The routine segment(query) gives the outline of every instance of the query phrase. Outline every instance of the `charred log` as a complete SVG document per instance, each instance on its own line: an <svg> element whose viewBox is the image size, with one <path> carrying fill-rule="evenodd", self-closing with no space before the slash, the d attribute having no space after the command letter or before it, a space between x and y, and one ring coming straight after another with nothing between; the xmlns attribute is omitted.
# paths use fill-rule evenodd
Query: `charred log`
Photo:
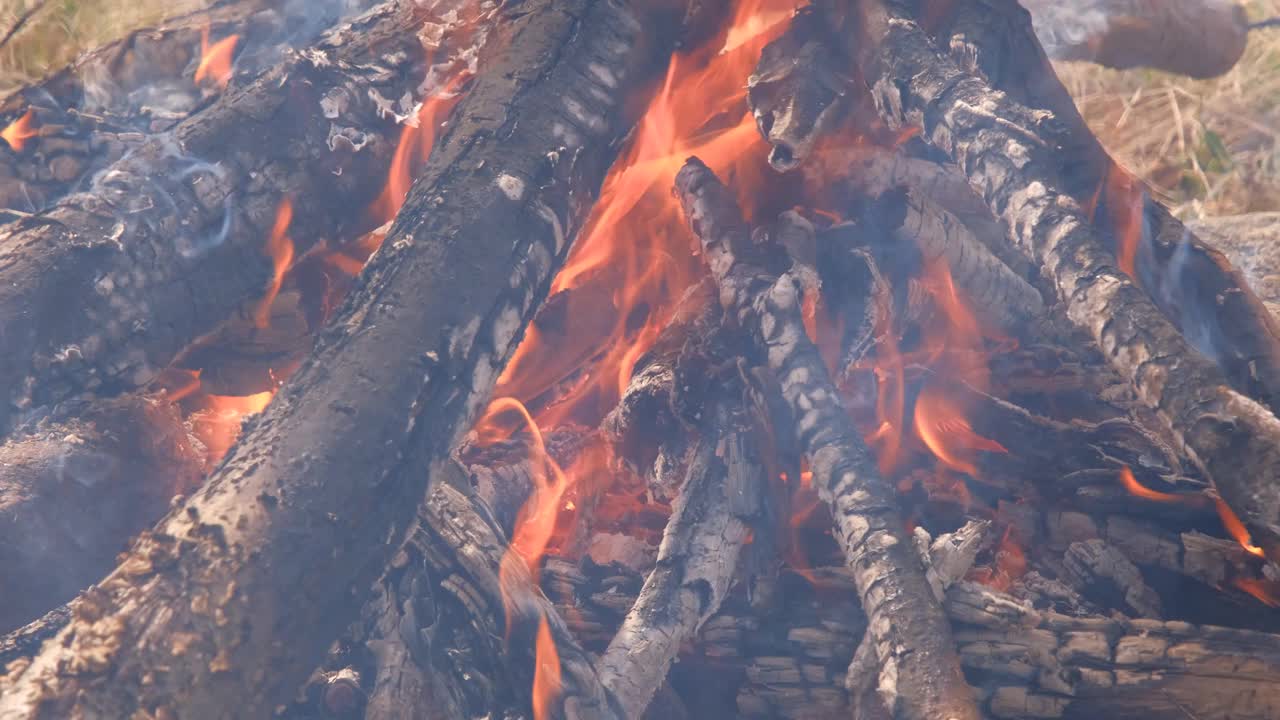
<svg viewBox="0 0 1280 720"><path fill-rule="evenodd" d="M854 575L877 644L882 696L895 718L977 718L977 711L954 658L948 627L898 515L892 487L881 478L867 450L849 422L816 348L805 335L796 280L779 272L787 266L766 248L755 247L735 201L707 166L692 158L677 175L676 190L711 266L725 310L748 335L780 383L784 397L794 416L794 430L814 472L814 483L836 517L837 535Z"/></svg>
<svg viewBox="0 0 1280 720"><path fill-rule="evenodd" d="M1220 252L1202 240L1152 197L1142 184L1117 165L1091 131L1049 63L1035 35L1029 13L1010 0L965 0L953 3L950 18L938 36L962 69L978 74L1017 103L1050 111L1054 120L1038 124L1039 138L1058 148L1061 188L1084 207L1095 207L1094 222L1105 229L1101 238L1116 257L1125 256L1124 271L1135 277L1162 313L1177 325L1192 344L1222 367L1234 387L1277 411L1280 407L1280 327L1239 270Z"/></svg>
<svg viewBox="0 0 1280 720"><path fill-rule="evenodd" d="M0 714L17 717L128 716L136 712L208 715L265 715L302 683L324 648L358 610L340 588L369 588L407 527L417 504L480 407L566 255L625 129L621 102L653 69L663 45L642 45L658 19L611 0L521 3L502 18L501 58L490 57L413 189L382 249L365 268L361 281L313 352L202 489L137 543L114 572L79 600L72 624L25 666L4 677ZM375 15L399 29L412 20L412 7L392 6ZM343 49L382 38L365 20Z"/></svg>
<svg viewBox="0 0 1280 720"><path fill-rule="evenodd" d="M65 404L46 417L19 431L0 447L0 632L7 632L71 598L114 566L116 557L136 534L152 525L170 506L171 500L196 488L204 475L203 451L188 433L177 408L164 399L132 396L116 400Z"/></svg>
<svg viewBox="0 0 1280 720"><path fill-rule="evenodd" d="M268 253L268 242L288 203L293 221L285 229L298 257L316 242L357 236L396 145L396 128L377 99L402 96L422 81L421 46L416 33L427 12L412 3L391 2L339 28L304 53L295 54L247 87L225 94L204 111L141 146L97 176L88 190L68 197L49 210L0 227L1 257L0 328L8 344L0 365L0 425L10 425L15 414L85 391L110 395L144 385L185 346L270 289L280 255Z"/></svg>
<svg viewBox="0 0 1280 720"><path fill-rule="evenodd" d="M1046 127L1052 128L1049 114L1022 107L962 70L934 49L898 1L871 4L866 21L870 37L862 59L875 80L876 101L887 121L899 125L923 124L926 136L965 169L990 206L1015 232L1013 240L1025 255L1038 261L1052 280L1072 322L1089 332L1112 366L1130 380L1143 403L1158 413L1189 455L1220 492L1270 557L1280 557L1280 487L1273 480L1280 475L1280 422L1266 408L1231 389L1223 372L1195 349L1116 264L1077 205L1062 191L1056 157L1044 139Z"/></svg>

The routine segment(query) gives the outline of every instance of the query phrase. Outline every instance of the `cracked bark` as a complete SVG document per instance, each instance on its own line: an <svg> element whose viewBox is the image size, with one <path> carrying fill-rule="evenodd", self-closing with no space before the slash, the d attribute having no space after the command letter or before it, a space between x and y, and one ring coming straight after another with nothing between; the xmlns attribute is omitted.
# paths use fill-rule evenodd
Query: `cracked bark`
<svg viewBox="0 0 1280 720"><path fill-rule="evenodd" d="M246 87L226 93L205 110L143 144L98 175L87 190L69 196L50 209L0 227L0 330L7 348L0 360L0 427L8 427L18 413L86 391L109 395L143 386L185 346L267 291L274 264L264 249L280 203L290 197L295 212L289 231L298 257L317 242L355 237L368 223L364 213L386 174L399 132L394 122L384 117L374 97L400 97L420 82L422 49L416 31L427 15L417 4L395 0L335 29L310 49L293 55Z"/></svg>
<svg viewBox="0 0 1280 720"><path fill-rule="evenodd" d="M1128 194L1141 192L1141 235L1134 262L1138 280L1162 313L1201 351L1221 365L1234 387L1276 411L1280 409L1280 327L1241 273L1224 255L1188 228L1115 163L1092 132L1049 63L1035 35L1030 14L1014 0L963 0L953 3L951 14L937 35L961 69L977 74L1019 104L1052 111L1055 121L1040 124L1041 139L1059 148L1061 189L1085 207L1099 198L1098 227L1121 225ZM1104 232L1101 239L1113 253L1118 253L1121 233Z"/></svg>
<svg viewBox="0 0 1280 720"><path fill-rule="evenodd" d="M676 176L676 190L720 289L721 304L750 338L780 382L783 395L795 416L793 430L812 467L814 484L833 511L837 538L852 570L877 645L882 693L894 717L906 720L978 718L978 713L955 656L949 628L898 513L893 489L879 474L869 452L851 426L816 348L805 336L797 281L781 273L790 263L784 252L754 246L736 200L703 163L692 158Z"/></svg>
<svg viewBox="0 0 1280 720"><path fill-rule="evenodd" d="M194 76L200 57L202 31L213 41L237 34L235 69L243 78L279 61L284 48L308 45L339 19L342 3L332 0L316 3L268 3L263 0L220 0L207 7L165 21L161 26L132 31L125 37L88 52L73 63L32 85L15 90L0 100L0 127L32 110L37 133L19 152L7 147L0 151L6 161L0 167L0 208L36 213L88 181L88 176L143 144L151 134L165 131L204 108L220 93L214 82L195 83Z"/></svg>
<svg viewBox="0 0 1280 720"><path fill-rule="evenodd" d="M9 717L125 717L139 713L266 715L301 684L326 646L357 611L344 589L368 587L380 573L420 500L489 395L496 378L565 258L626 129L622 101L651 75L665 51L661 43L646 45L660 19L613 0L541 1L521 4L499 19L501 58L489 58L413 188L383 246L313 352L201 490L139 541L109 576L77 601L73 622L32 660L0 680L0 714Z"/></svg>
<svg viewBox="0 0 1280 720"><path fill-rule="evenodd" d="M1230 507L1241 517L1254 539L1272 558L1280 557L1280 447L1280 422L1264 407L1231 388L1223 371L1198 352L1128 277L1121 272L1078 205L1062 190L1056 153L1043 138L1054 136L1051 114L1025 108L963 71L933 47L900 1L866 4L865 26L868 34L861 57L883 116L894 126L922 125L927 138L961 167L992 209L1014 232L1012 242L1051 278L1073 324L1091 335L1110 364L1131 382L1143 404L1158 412L1185 452L1214 484Z"/></svg>

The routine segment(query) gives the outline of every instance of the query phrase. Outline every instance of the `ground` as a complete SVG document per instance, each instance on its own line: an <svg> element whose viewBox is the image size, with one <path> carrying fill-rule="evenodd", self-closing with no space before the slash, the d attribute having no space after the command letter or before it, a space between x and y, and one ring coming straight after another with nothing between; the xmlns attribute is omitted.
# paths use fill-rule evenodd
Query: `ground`
<svg viewBox="0 0 1280 720"><path fill-rule="evenodd" d="M1246 54L1231 72L1214 80L1198 81L1147 70L1115 71L1077 63L1062 63L1060 73L1097 135L1122 162L1150 182L1181 217L1187 218L1280 209L1280 27L1254 31ZM197 0L0 0L0 38L29 7L41 6L24 28L0 52L0 92L15 88L72 59L80 51L202 4ZM1280 0L1251 0L1246 3L1251 20L1280 16Z"/></svg>

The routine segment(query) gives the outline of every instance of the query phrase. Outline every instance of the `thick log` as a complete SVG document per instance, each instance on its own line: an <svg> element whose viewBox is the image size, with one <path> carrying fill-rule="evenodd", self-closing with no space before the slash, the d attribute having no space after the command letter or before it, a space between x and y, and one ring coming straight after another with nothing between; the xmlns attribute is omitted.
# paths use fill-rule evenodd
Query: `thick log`
<svg viewBox="0 0 1280 720"><path fill-rule="evenodd" d="M380 189L396 145L398 130L379 100L412 94L425 72L417 30L430 14L414 3L391 2L333 31L307 51L294 54L249 85L221 96L212 106L151 140L99 174L87 190L67 197L49 210L0 227L0 332L7 346L0 363L0 427L10 424L15 414L85 391L108 394L144 385L186 345L268 291L276 269L267 248L281 204L288 199L294 212L287 232L298 258L317 242L355 237L368 221L364 211Z"/></svg>
<svg viewBox="0 0 1280 720"><path fill-rule="evenodd" d="M1217 361L1236 389L1280 412L1280 327L1238 269L1220 252L1188 229L1148 192L1139 181L1117 165L1091 131L1049 63L1035 35L1029 13L1014 0L953 0L949 16L937 35L961 68L978 74L1017 103L1050 111L1054 119L1039 124L1040 138L1056 148L1062 188L1084 207L1098 206L1093 220L1106 230L1101 237L1114 254L1131 258L1126 264L1159 308L1201 352Z"/></svg>
<svg viewBox="0 0 1280 720"><path fill-rule="evenodd" d="M0 127L16 121L30 111L34 135L15 147L6 146L0 152L0 208L36 213L83 183L87 177L145 142L149 135L169 129L209 104L210 98L223 92L223 78L195 80L205 33L212 43L235 35L234 68L240 77L252 77L261 69L279 62L284 49L308 45L338 20L346 4L340 1L269 3L262 0L220 0L209 7L168 19L158 27L141 29L86 54L37 83L14 91L0 101Z"/></svg>
<svg viewBox="0 0 1280 720"><path fill-rule="evenodd" d="M151 526L170 506L171 500L196 488L204 475L203 449L190 437L177 408L163 398L133 396L91 403L73 402L56 408L52 414L15 434L0 446L0 633L7 632L66 602L113 567L117 555L137 533Z"/></svg>
<svg viewBox="0 0 1280 720"><path fill-rule="evenodd" d="M1224 74L1236 65L1246 48L1250 26L1243 6L1231 0L1080 0L1066 4L1049 0L1023 0L1023 4L1032 15L1038 37L1051 58L1062 60L1083 60L1118 69L1146 67L1197 78L1209 78Z"/></svg>
<svg viewBox="0 0 1280 720"><path fill-rule="evenodd" d="M0 715L8 717L127 717L136 712L263 716L301 684L325 647L358 610L346 590L369 588L407 528L417 505L475 416L566 256L624 132L623 100L656 69L664 46L643 44L660 19L611 0L541 1L506 8L496 22L502 35L433 154L385 241L317 347L201 490L135 545L115 571L79 601L74 621L32 660L0 681ZM347 45L373 33L365 26Z"/></svg>
<svg viewBox="0 0 1280 720"><path fill-rule="evenodd" d="M961 166L992 209L1014 231L1013 242L1049 274L1073 324L1090 334L1112 366L1130 381L1142 403L1157 412L1187 454L1216 487L1269 557L1280 557L1280 423L1264 406L1231 389L1222 370L1198 352L1117 265L1080 208L1061 188L1058 154L1045 143L1043 127L1052 127L1050 114L1021 106L958 67L934 48L899 1L867 4L866 26L868 34L861 58L870 77L874 77L878 108L893 125L922 125L929 140Z"/></svg>
<svg viewBox="0 0 1280 720"><path fill-rule="evenodd" d="M903 720L933 718L975 718L979 717L955 659L947 624L929 586L921 560L915 555L896 506L893 487L880 476L872 457L848 419L817 350L805 335L797 282L781 272L790 262L754 245L734 198L703 163L692 158L677 175L676 190L719 286L721 302L729 316L742 327L777 378L794 418L794 432L813 470L813 482L831 509L837 525L836 535L856 579L859 595L871 625L880 663L880 692L893 716Z"/></svg>
<svg viewBox="0 0 1280 720"><path fill-rule="evenodd" d="M1239 268L1273 317L1280 317L1280 243L1275 242L1280 236L1280 213L1260 212L1234 216L1212 217L1187 222L1187 227L1223 253Z"/></svg>

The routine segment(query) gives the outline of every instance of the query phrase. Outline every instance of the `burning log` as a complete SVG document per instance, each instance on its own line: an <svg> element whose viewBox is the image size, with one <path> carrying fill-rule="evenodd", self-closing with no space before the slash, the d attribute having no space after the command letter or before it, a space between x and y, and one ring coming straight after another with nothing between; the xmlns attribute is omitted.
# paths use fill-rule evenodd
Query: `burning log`
<svg viewBox="0 0 1280 720"><path fill-rule="evenodd" d="M1188 222L1189 230L1204 238L1229 258L1249 279L1249 284L1274 317L1280 318L1280 287L1276 286L1280 278L1280 259L1274 239L1280 232L1280 213L1250 213L1236 216L1214 217Z"/></svg>
<svg viewBox="0 0 1280 720"><path fill-rule="evenodd" d="M1032 13L1037 34L1049 55L1054 59L1091 61L1107 67L1121 69L1147 67L1197 78L1211 78L1225 73L1235 66L1246 48L1250 26L1244 8L1233 0L1086 0L1065 4L1048 0L1024 0L1024 6Z"/></svg>
<svg viewBox="0 0 1280 720"><path fill-rule="evenodd" d="M626 718L639 718L662 683L682 644L720 608L738 564L738 555L749 534L748 520L758 513L765 486L762 461L754 455L740 404L733 401L735 383L728 383L703 409L703 436L694 448L685 479L660 546L656 567L648 576L634 605L599 662L602 683L616 696ZM757 513L743 512L743 507L756 507Z"/></svg>
<svg viewBox="0 0 1280 720"><path fill-rule="evenodd" d="M1089 128L1045 56L1033 29L1030 15L1012 0L962 0L952 3L947 25L937 33L961 68L985 78L991 86L1025 106L1050 110L1054 121L1038 124L1039 137L1056 148L1062 188L1083 207L1093 207L1095 224L1108 230L1102 236L1128 276L1136 278L1162 313L1177 324L1189 341L1223 368L1234 387L1276 410L1280 410L1280 326L1240 273L1223 254L1200 239L1151 196L1150 192L1112 159Z"/></svg>
<svg viewBox="0 0 1280 720"><path fill-rule="evenodd" d="M1077 204L1060 190L1059 171L1041 128L1049 124L1046 112L1029 110L994 91L981 80L960 70L949 58L935 51L901 4L895 0L869 5L865 22L870 36L861 59L875 80L876 101L886 119L897 126L923 123L926 136L967 172L992 209L1015 233L1013 240L1025 255L1038 261L1052 279L1073 323L1090 333L1109 362L1131 382L1143 403L1158 413L1195 463L1214 483L1229 506L1240 516L1253 539L1271 558L1280 557L1280 488L1273 480L1280 475L1280 422L1264 407L1230 388L1223 372L1191 346L1136 285L1120 271Z"/></svg>
<svg viewBox="0 0 1280 720"><path fill-rule="evenodd" d="M114 566L116 555L126 547L128 540L161 517L173 498L197 487L204 474L203 454L189 435L175 407L163 398L133 396L91 403L73 402L58 407L48 416L19 431L0 447L0 632L6 632L67 601Z"/></svg>
<svg viewBox="0 0 1280 720"><path fill-rule="evenodd" d="M207 105L209 97L224 91L233 69L244 76L279 61L284 37L291 43L308 44L337 20L340 2L268 4L262 0L220 0L209 7L167 20L162 26L134 31L127 36L90 52L36 84L12 92L0 102L0 125L25 122L28 132L10 139L6 161L0 171L0 208L31 212L39 211L84 182L87 177L145 142L150 134L167 130Z"/></svg>
<svg viewBox="0 0 1280 720"><path fill-rule="evenodd" d="M68 197L49 210L0 227L0 331L8 343L0 367L0 426L10 426L16 413L86 391L108 394L141 387L191 342L253 299L266 307L290 261L323 240L356 236L369 221L365 213L393 157L395 124L384 118L395 105L382 100L411 94L422 78L421 43L416 33L430 12L414 3L391 2L339 28L305 52L294 54L250 85L222 96L204 111L142 145L98 175L88 190Z"/></svg>
<svg viewBox="0 0 1280 720"><path fill-rule="evenodd" d="M492 389L496 376L559 269L626 128L621 105L632 90L644 84L666 47L649 41L660 19L612 0L536 1L503 10L501 53L485 57L480 74L418 180L378 254L312 354L255 422L201 491L140 540L110 575L78 600L72 623L32 659L0 680L0 716L64 717L84 712L126 717L136 712L162 713L266 715L310 673L315 659L357 610L342 588L367 588L383 567L418 503ZM412 4L395 4L356 24L343 47L393 47L414 16ZM296 68L305 77L316 69Z"/></svg>
<svg viewBox="0 0 1280 720"><path fill-rule="evenodd" d="M894 718L975 718L979 716L955 660L949 628L899 518L891 486L881 478L864 445L851 426L816 348L805 335L796 280L780 273L784 260L753 244L735 200L703 163L692 158L676 177L677 194L706 255L727 313L744 329L777 378L794 417L795 434L813 469L815 486L830 505L837 524L837 535L853 573L876 643L880 666L880 691Z"/></svg>

